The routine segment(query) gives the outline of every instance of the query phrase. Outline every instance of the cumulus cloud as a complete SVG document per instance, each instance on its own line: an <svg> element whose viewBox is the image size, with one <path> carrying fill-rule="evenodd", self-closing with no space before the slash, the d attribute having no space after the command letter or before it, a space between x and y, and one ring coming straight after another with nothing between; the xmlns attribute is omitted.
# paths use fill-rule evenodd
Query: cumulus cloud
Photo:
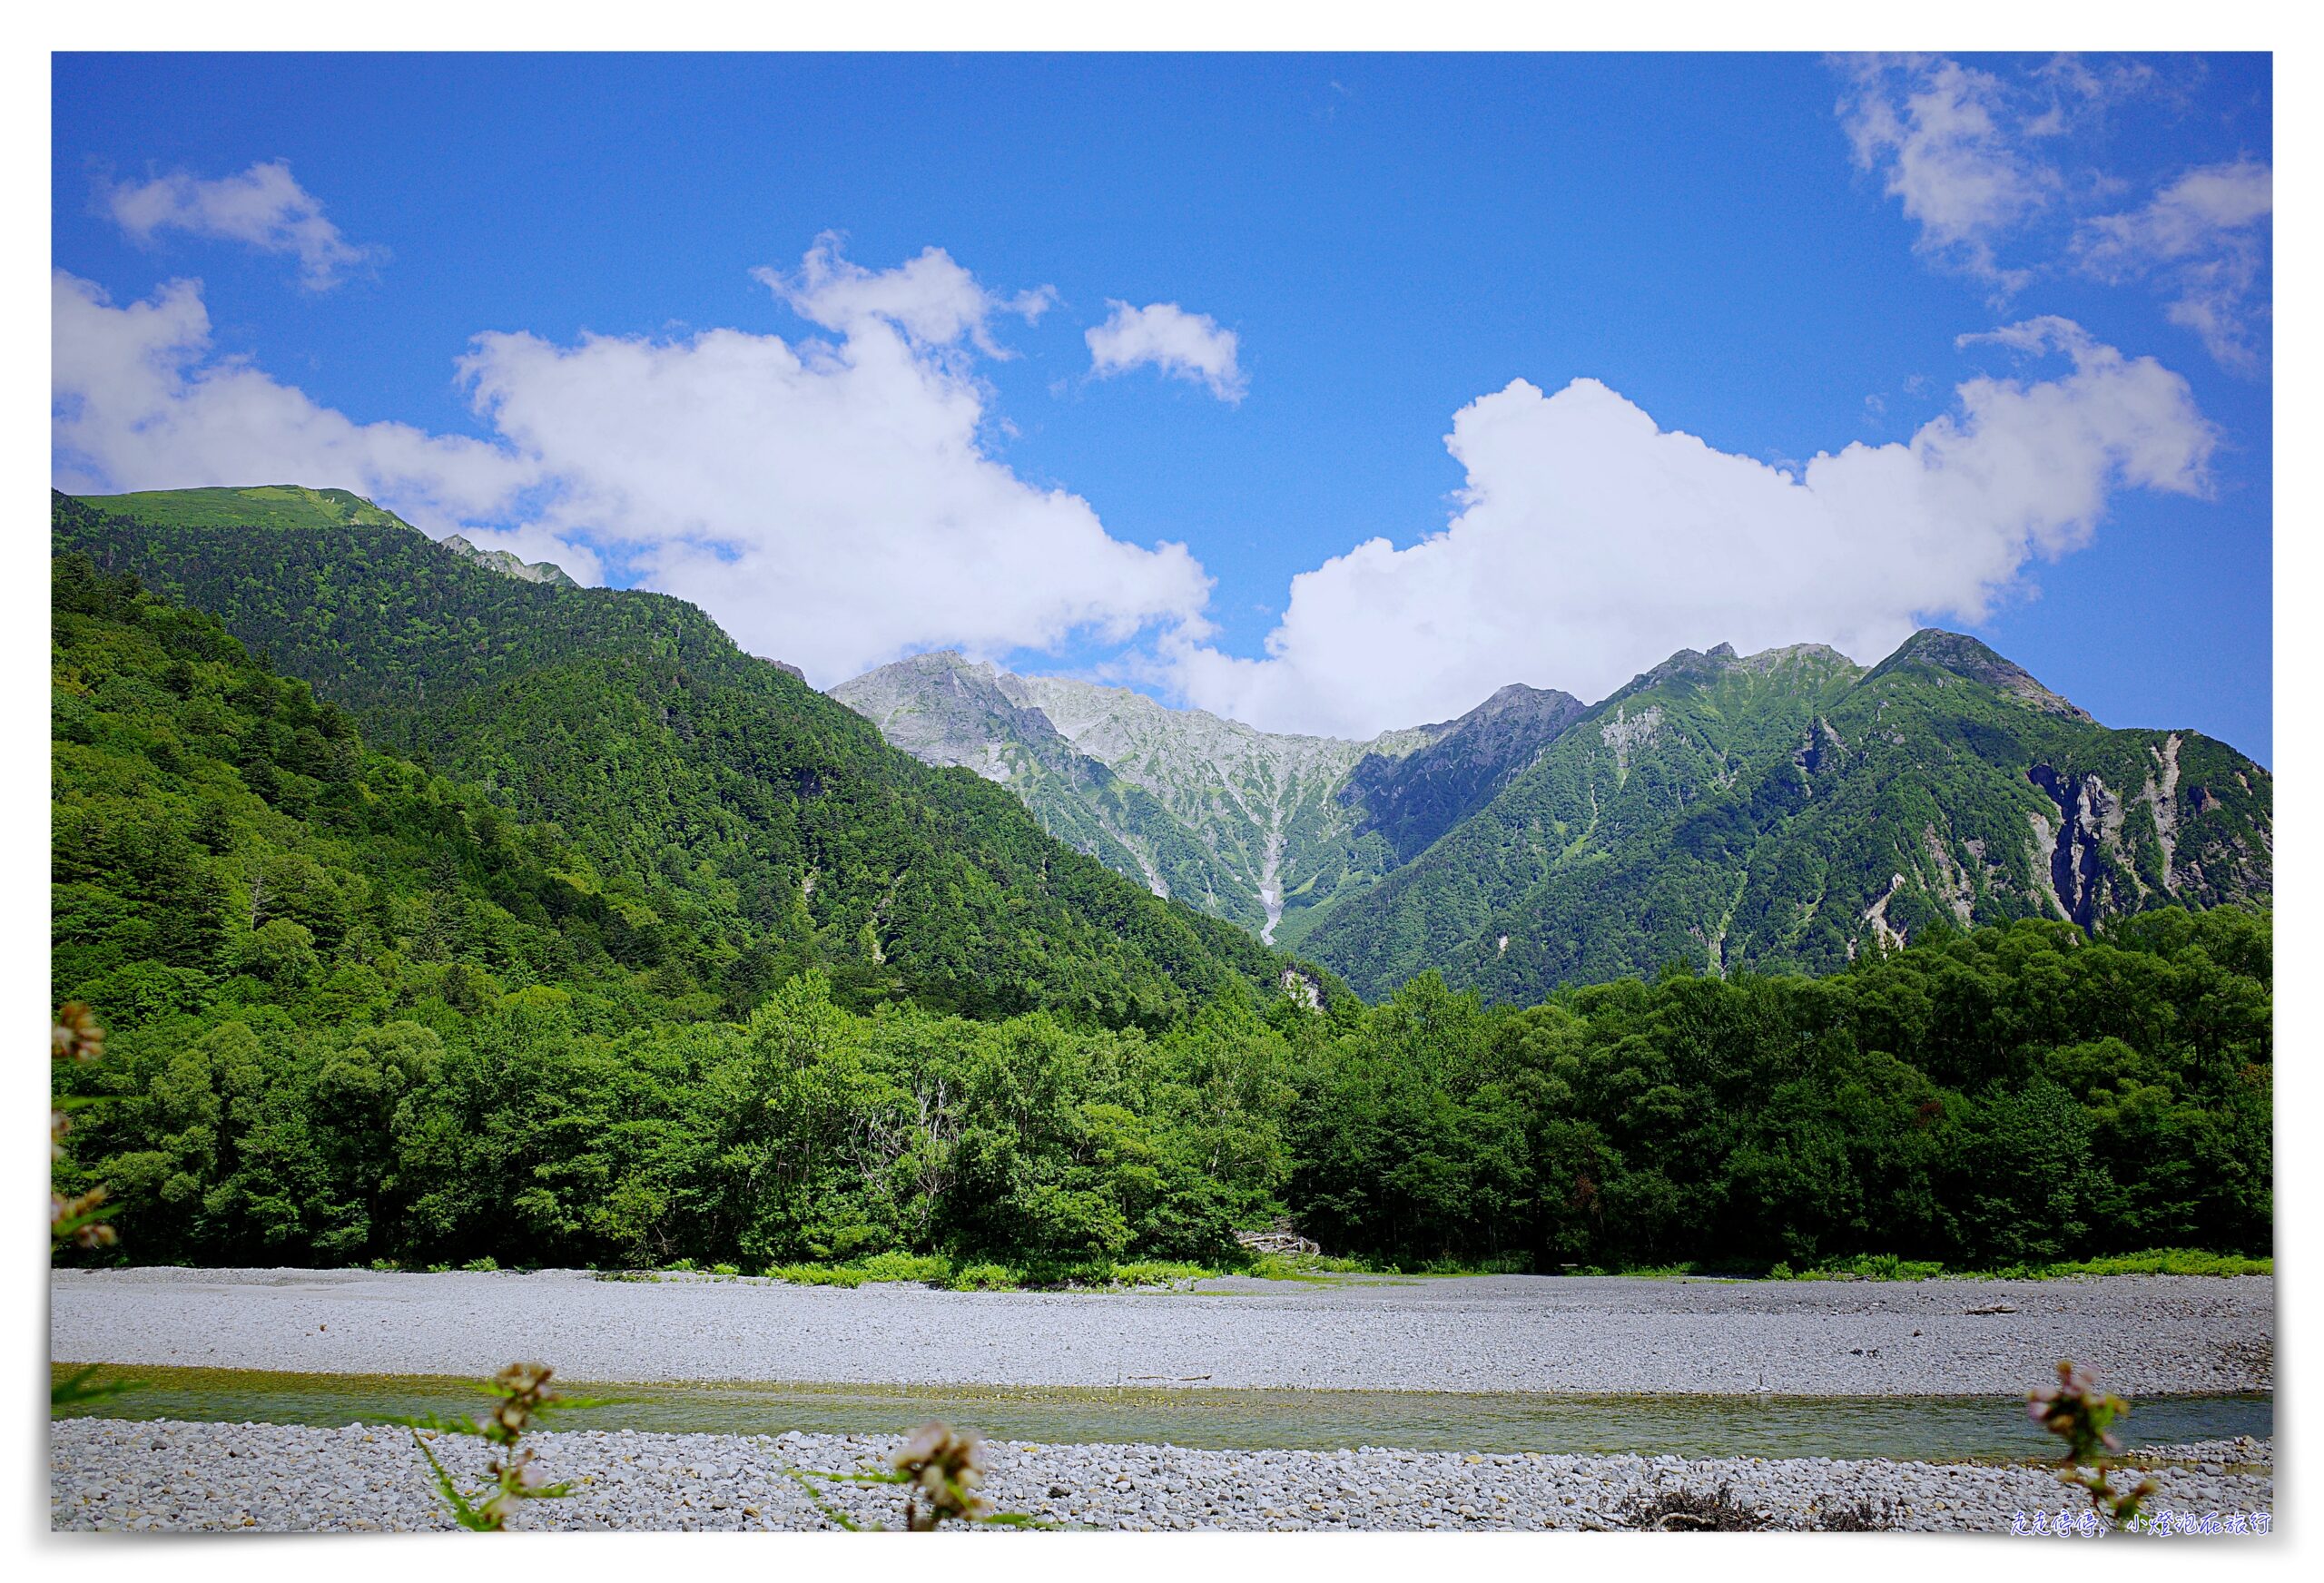
<svg viewBox="0 0 2324 1583"><path fill-rule="evenodd" d="M1110 537L1087 501L1021 480L980 443L989 395L963 364L996 312L1029 310L1024 299L995 300L940 251L887 272L859 270L822 243L796 273L767 283L834 340L716 329L677 340L596 336L567 346L514 332L478 336L458 369L494 439L431 436L399 424L357 424L241 360L214 354L198 285L177 281L147 301L119 308L86 281L56 277L53 447L61 487L84 490L282 481L355 488L439 534L459 526L480 544L557 561L578 578L602 575L597 551L620 558L643 585L696 600L752 651L793 661L824 686L916 648L950 644L997 657L1019 647L1049 648L1080 631L1119 642L1158 622L1200 634L1209 580L1181 544L1143 547Z"/></svg>
<svg viewBox="0 0 2324 1583"><path fill-rule="evenodd" d="M882 320L903 333L917 349L952 348L965 338L978 349L995 358L1010 356L991 336L988 326L994 314L1006 312L1035 323L1054 301L1054 290L1045 285L1004 300L990 293L943 250L931 246L908 263L885 271L872 271L841 256L842 237L828 231L819 238L794 274L763 267L751 272L805 320L844 334Z"/></svg>
<svg viewBox="0 0 2324 1583"><path fill-rule="evenodd" d="M1239 363L1236 333L1221 328L1210 316L1187 312L1176 303L1154 303L1139 309L1121 300L1109 300L1109 319L1087 331L1085 339L1092 355L1092 376L1102 378L1149 365L1166 374L1206 384L1215 397L1230 403L1240 402L1247 388Z"/></svg>
<svg viewBox="0 0 2324 1583"><path fill-rule="evenodd" d="M434 436L399 422L356 423L238 358L216 355L199 282L172 280L144 300L116 307L101 287L57 270L52 276L52 456L57 487L84 492L281 483L346 488L378 500L438 534L498 511L540 478L537 466L523 457L472 438Z"/></svg>
<svg viewBox="0 0 2324 1583"><path fill-rule="evenodd" d="M1993 74L1948 59L1925 57L1856 57L1845 63L1849 86L1837 107L1858 167L1881 176L1885 190L1920 227L1920 249L2010 293L2030 279L2025 270L2002 268L1995 244L2007 231L2050 202L2062 184L2056 172L2027 152L2016 133L2004 84Z"/></svg>
<svg viewBox="0 0 2324 1583"><path fill-rule="evenodd" d="M2181 175L2139 210L2086 219L2077 230L2073 249L2083 270L2110 281L2152 277L2173 295L2167 313L2172 321L2195 331L2221 364L2247 371L2258 368L2259 322L2270 310L2259 289L2268 263L2266 226L2272 215L2272 170L2266 162L2248 159L2195 169Z"/></svg>
<svg viewBox="0 0 2324 1583"><path fill-rule="evenodd" d="M323 211L323 204L296 182L286 162L254 162L245 172L210 181L180 172L140 183L123 183L104 188L99 195L105 211L135 241L150 243L161 231L177 230L202 236L239 241L263 251L296 254L302 284L311 290L324 290L339 283L346 270L384 257L381 248L351 244Z"/></svg>
<svg viewBox="0 0 2324 1583"><path fill-rule="evenodd" d="M1976 338L2014 356L2062 356L2069 367L2043 380L1985 374L1958 386L1955 406L1902 442L1819 454L1795 475L1669 430L1606 385L1585 378L1550 396L1521 379L1462 409L1446 443L1468 474L1460 513L1445 530L1403 550L1377 538L1293 579L1287 609L1256 661L1183 639L1165 645L1166 673L1189 703L1273 729L1359 736L1462 712L1512 679L1600 697L1679 649L1731 642L1741 651L1818 640L1867 662L1886 654L1925 619L1976 623L2018 585L2027 564L2085 545L2118 488L2201 492L2215 440L2183 379L2150 358L2128 358L2065 320L2049 317Z"/></svg>
<svg viewBox="0 0 2324 1583"><path fill-rule="evenodd" d="M1934 262L1991 284L1997 306L2045 272L2068 265L2112 284L2150 280L2168 294L2169 320L2196 333L2221 365L2248 374L2260 368L2261 325L2269 317L2267 224L2272 213L2272 172L2267 163L2248 157L2182 172L2135 209L2119 208L2128 182L2100 169L2083 169L2110 115L2137 100L2154 100L2183 112L2183 93L2149 62L2062 56L2004 74L1929 55L1866 55L1835 61L1846 84L1837 110L1858 168L1875 174L1918 228L1915 249ZM2058 149L2085 133L2071 162Z"/></svg>

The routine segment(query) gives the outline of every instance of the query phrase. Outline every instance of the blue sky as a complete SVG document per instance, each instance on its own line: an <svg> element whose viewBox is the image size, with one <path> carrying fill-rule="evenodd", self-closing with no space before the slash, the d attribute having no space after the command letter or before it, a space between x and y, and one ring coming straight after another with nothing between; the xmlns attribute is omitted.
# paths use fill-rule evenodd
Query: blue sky
<svg viewBox="0 0 2324 1583"><path fill-rule="evenodd" d="M1595 695L1679 646L1832 640L1868 664L1916 619L1969 628L2113 725L2194 726L2270 759L2270 63L2263 57L1829 63L1818 56L1236 57L57 57L54 152L60 482L71 488L290 480L362 488L431 528L504 529L497 542L701 600L754 651L803 660L819 683L913 648L957 644L1022 669L1099 673L1278 728L1363 732L1458 712L1511 679ZM1098 378L1092 330L1168 305L1118 345L1129 365ZM1904 445L1924 443L1802 472L1817 453Z"/></svg>

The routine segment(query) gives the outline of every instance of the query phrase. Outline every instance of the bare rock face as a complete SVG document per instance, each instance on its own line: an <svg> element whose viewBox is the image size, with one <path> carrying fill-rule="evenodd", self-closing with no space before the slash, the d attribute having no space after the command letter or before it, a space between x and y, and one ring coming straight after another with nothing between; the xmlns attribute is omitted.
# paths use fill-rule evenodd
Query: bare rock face
<svg viewBox="0 0 2324 1583"><path fill-rule="evenodd" d="M955 650L909 657L839 685L830 694L874 723L890 743L929 763L966 766L985 778L1008 784L1030 761L1070 749L1044 715L1019 705L1000 690L992 664L971 663Z"/></svg>
<svg viewBox="0 0 2324 1583"><path fill-rule="evenodd" d="M528 563L508 551L481 549L461 534L453 534L439 541L447 549L480 566L519 581L570 587L579 585L554 562Z"/></svg>
<svg viewBox="0 0 2324 1583"><path fill-rule="evenodd" d="M990 664L971 662L956 651L940 651L896 662L832 688L830 695L874 723L890 743L930 763L961 766L1014 791L1050 834L1144 884L1157 896L1175 897L1257 930L1264 923L1255 900L1223 884L1215 858L1145 785L1084 751L1022 693L1018 678L1000 674Z"/></svg>

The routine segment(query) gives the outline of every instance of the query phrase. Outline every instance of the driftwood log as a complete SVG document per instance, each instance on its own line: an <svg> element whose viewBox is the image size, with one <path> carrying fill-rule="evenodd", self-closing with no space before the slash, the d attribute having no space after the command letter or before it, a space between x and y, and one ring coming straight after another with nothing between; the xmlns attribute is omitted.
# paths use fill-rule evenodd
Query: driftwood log
<svg viewBox="0 0 2324 1583"><path fill-rule="evenodd" d="M1320 1244L1287 1228L1277 1228L1262 1231L1244 1231L1236 1233L1236 1239L1240 1245L1254 1252L1265 1254L1321 1255Z"/></svg>

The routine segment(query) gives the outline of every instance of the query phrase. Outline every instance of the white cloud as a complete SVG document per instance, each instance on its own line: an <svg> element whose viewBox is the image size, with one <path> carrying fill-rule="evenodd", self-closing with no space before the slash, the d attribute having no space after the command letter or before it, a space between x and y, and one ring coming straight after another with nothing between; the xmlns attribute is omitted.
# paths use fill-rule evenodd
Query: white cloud
<svg viewBox="0 0 2324 1583"><path fill-rule="evenodd" d="M300 261L301 283L310 290L322 290L338 284L345 270L382 258L383 249L350 243L335 224L324 216L322 203L296 182L286 162L259 162L241 173L216 180L202 180L181 172L141 183L122 183L100 191L105 211L136 241L150 243L159 231L178 229L198 235L240 241L263 251L296 254Z"/></svg>
<svg viewBox="0 0 2324 1583"><path fill-rule="evenodd" d="M1934 57L1858 57L1845 64L1850 88L1837 107L1859 168L1880 174L1886 192L1900 200L1905 213L1920 225L1920 249L2010 293L2031 278L2024 270L2004 269L1996 260L1995 244L2006 231L2052 202L2061 183L2056 171L2025 152L2018 135L2039 135L2054 129L2040 125L2012 133L2013 116L2004 84L1991 74Z"/></svg>
<svg viewBox="0 0 2324 1583"><path fill-rule="evenodd" d="M2068 54L2004 75L1928 55L1843 57L1834 63L1846 83L1837 110L1859 168L1876 173L1919 229L1915 249L1939 264L1991 283L1996 306L2063 261L2112 284L2151 279L2171 296L2165 317L2197 334L2218 362L2246 374L2260 368L2260 325L2270 315L2266 223L2273 210L2270 166L2250 157L2187 171L2139 208L2108 213L2131 184L2117 176L2077 163L2071 181L2053 145L2095 139L2114 110L2148 98L2184 113L2184 90L2145 60L2096 60Z"/></svg>
<svg viewBox="0 0 2324 1583"><path fill-rule="evenodd" d="M1731 642L1741 651L1819 640L1867 662L1884 655L1925 619L1974 623L2018 585L2028 563L2087 543L2115 489L2131 487L2199 493L2215 440L2182 379L2149 358L2127 359L2063 320L2043 318L1982 338L2019 354L2063 353L2072 369L2041 381L1979 376L1958 387L1955 409L1922 426L1908 441L1817 455L1795 475L1659 428L1649 415L1599 381L1578 379L1552 397L1521 379L1461 410L1446 443L1468 473L1461 512L1445 530L1403 550L1377 538L1295 578L1285 613L1256 662L1184 640L1165 644L1165 674L1190 703L1268 728L1356 736L1460 713L1513 679L1600 697L1677 650Z"/></svg>
<svg viewBox="0 0 2324 1583"><path fill-rule="evenodd" d="M990 298L941 252L887 272L861 270L822 243L796 276L768 280L795 309L840 333L832 342L717 329L679 340L602 337L560 346L524 333L478 336L459 369L496 439L433 437L399 424L358 425L242 361L212 353L198 286L178 281L147 302L115 308L90 283L57 276L53 442L60 487L93 490L283 481L354 488L438 533L463 526L478 544L557 561L578 578L602 575L592 545L625 557L644 585L695 600L752 651L793 661L825 686L915 648L951 644L996 658L1017 647L1049 648L1079 630L1123 642L1157 622L1198 633L1209 581L1183 545L1142 547L1112 538L1085 500L1024 482L980 443L988 395L964 366L992 313L1030 308Z"/></svg>
<svg viewBox="0 0 2324 1583"><path fill-rule="evenodd" d="M906 264L883 271L872 271L841 256L842 237L828 231L816 240L795 275L762 267L751 272L807 321L845 334L881 320L901 329L916 349L949 348L967 338L978 349L996 358L1009 355L990 338L988 322L995 313L1008 312L1035 323L1054 301L1054 290L1045 285L1005 300L990 293L942 250L931 246Z"/></svg>
<svg viewBox="0 0 2324 1583"><path fill-rule="evenodd" d="M528 460L474 438L433 436L399 422L359 424L277 381L242 359L215 355L199 282L172 280L148 300L117 308L95 284L56 270L52 277L52 441L54 474L59 487L85 492L279 483L346 488L379 500L438 534L497 511L539 477Z"/></svg>
<svg viewBox="0 0 2324 1583"><path fill-rule="evenodd" d="M2258 324L2270 310L2259 289L2267 263L2265 224L2272 215L2272 171L2269 163L2248 159L2189 171L2139 210L2086 219L2077 231L2073 246L2082 268L2110 282L2152 276L2174 295L2166 313L2174 323L2197 331L2214 358L2227 366L2250 371L2259 365Z"/></svg>
<svg viewBox="0 0 2324 1583"><path fill-rule="evenodd" d="M1402 550L1374 539L1295 578L1264 659L1238 659L1207 646L1207 577L1184 546L1116 540L1080 497L1026 483L988 450L992 415L970 351L999 314L1024 307L991 295L940 252L889 271L862 270L820 246L795 275L769 281L832 339L716 329L681 339L601 337L565 345L515 332L478 336L458 367L490 438L431 434L401 423L359 423L213 345L198 283L179 280L125 306L70 274L54 276L53 455L59 486L81 491L281 482L350 487L439 534L454 529L595 581L616 556L646 585L696 600L752 651L793 661L825 685L904 653L950 644L994 659L1086 634L1123 644L1147 637L1156 671L1193 703L1268 727L1356 734L1458 713L1513 679L1600 695L1679 648L1819 641L1875 659L1925 618L1974 623L2020 587L2027 565L2085 544L2117 489L2201 490L2214 438L2181 379L2149 358L2128 359L2063 320L2040 318L1976 339L2009 357L2062 355L2071 366L2041 378L1978 377L1905 444L1856 445L1786 470L1669 432L1603 384L1582 379L1551 396L1521 379L1461 410L1447 443L1468 474L1460 513L1443 532Z"/></svg>
<svg viewBox="0 0 2324 1583"><path fill-rule="evenodd" d="M1174 303L1155 303L1139 309L1119 300L1109 300L1109 319L1087 331L1085 338L1092 355L1091 375L1101 378L1150 365L1168 375L1205 383L1216 397L1230 403L1239 402L1246 391L1246 381L1238 363L1238 339L1234 331L1223 329L1208 315L1188 313Z"/></svg>

